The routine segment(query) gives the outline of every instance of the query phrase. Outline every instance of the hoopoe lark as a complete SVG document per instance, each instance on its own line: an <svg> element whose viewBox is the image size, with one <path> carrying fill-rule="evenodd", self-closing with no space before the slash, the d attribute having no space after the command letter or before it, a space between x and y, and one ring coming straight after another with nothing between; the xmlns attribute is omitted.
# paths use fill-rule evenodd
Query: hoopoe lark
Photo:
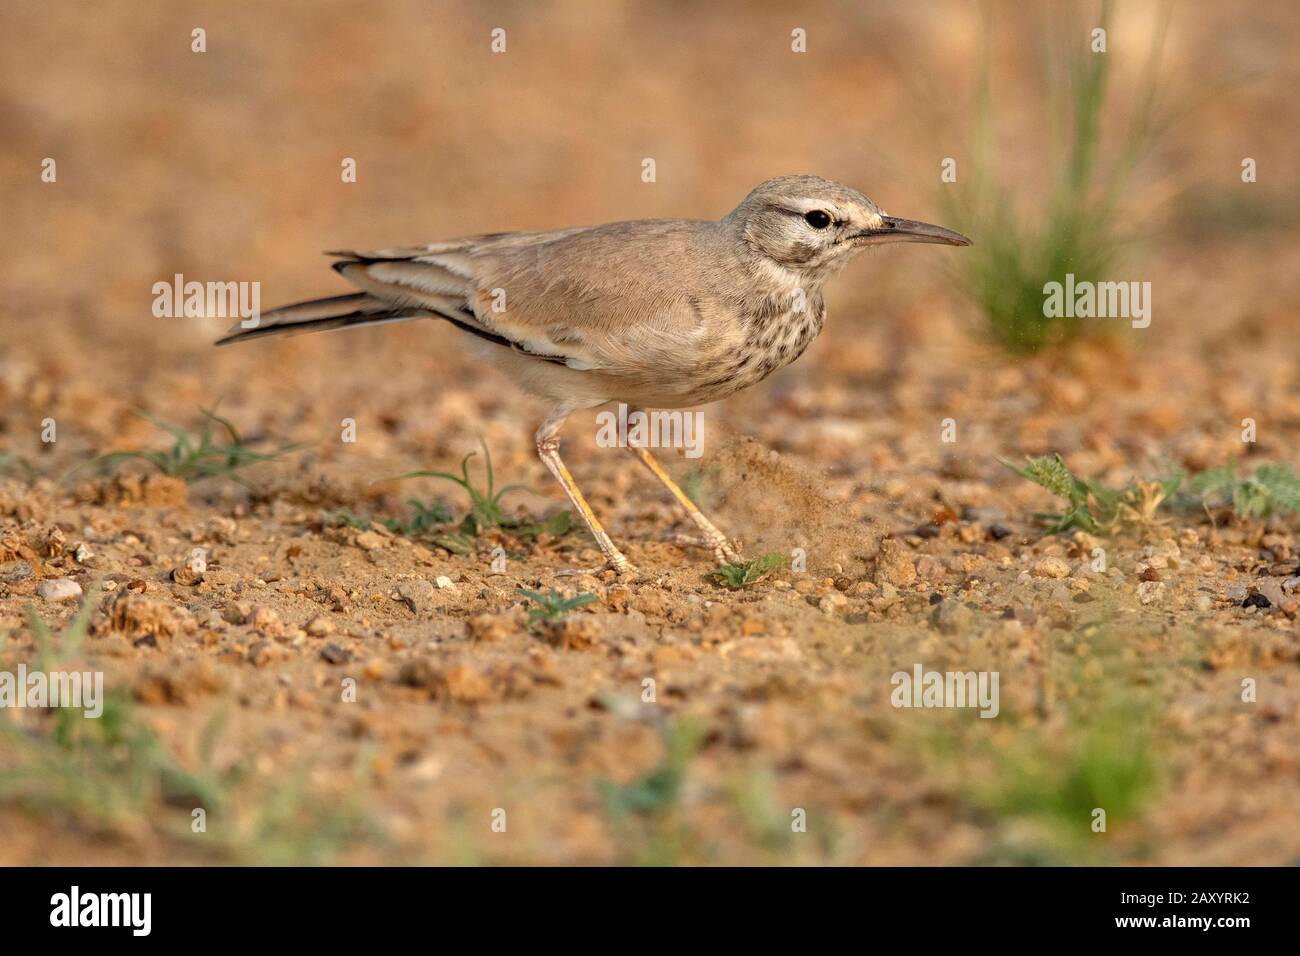
<svg viewBox="0 0 1300 956"><path fill-rule="evenodd" d="M334 269L361 291L282 307L264 314L258 327L234 330L217 345L278 334L324 330L412 319L443 319L468 334L478 353L526 390L550 402L552 410L536 434L537 451L591 531L615 571L634 569L607 534L560 457L559 429L570 412L618 401L634 408L682 408L716 401L755 383L798 358L822 329L825 318L822 285L864 247L892 241L970 245L968 238L946 228L889 216L867 197L844 185L812 176L784 176L763 182L721 220L639 220L545 232L488 234L412 247L332 252ZM642 446L631 450L667 489L694 522L719 562L739 560L739 553Z"/></svg>

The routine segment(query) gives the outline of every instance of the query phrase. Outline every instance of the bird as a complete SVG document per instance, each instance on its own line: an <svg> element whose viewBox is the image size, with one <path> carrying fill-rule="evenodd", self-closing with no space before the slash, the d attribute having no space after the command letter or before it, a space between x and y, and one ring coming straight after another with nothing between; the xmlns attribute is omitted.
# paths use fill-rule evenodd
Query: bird
<svg viewBox="0 0 1300 956"><path fill-rule="evenodd" d="M490 233L426 244L366 251L332 250L332 268L359 291L287 305L262 314L254 327L237 326L215 344L224 345L271 336L424 319L445 322L464 333L479 358L501 370L523 390L548 402L550 411L535 434L537 453L564 491L604 554L605 569L626 576L638 570L614 543L561 459L559 432L570 413L616 402L637 409L676 409L712 403L755 384L799 358L823 328L826 317L823 285L862 250L882 243L915 242L970 246L968 237L941 226L890 216L861 192L837 182L811 175L784 175L761 182L733 210L716 220L644 219L548 231ZM628 446L681 506L720 565L742 561L740 552L671 478L647 448Z"/></svg>

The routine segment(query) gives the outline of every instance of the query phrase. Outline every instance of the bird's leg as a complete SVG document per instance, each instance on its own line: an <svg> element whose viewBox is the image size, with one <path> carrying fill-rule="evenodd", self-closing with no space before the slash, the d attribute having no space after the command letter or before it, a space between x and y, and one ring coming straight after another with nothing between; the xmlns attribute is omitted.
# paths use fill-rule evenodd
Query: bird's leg
<svg viewBox="0 0 1300 956"><path fill-rule="evenodd" d="M700 530L706 546L712 549L716 560L720 564L739 562L742 558L739 552L672 479L647 449L629 444L627 449L634 454L669 491Z"/></svg>
<svg viewBox="0 0 1300 956"><path fill-rule="evenodd" d="M552 413L536 433L536 444L539 457L561 485L606 557L609 566L619 573L635 572L635 567L616 547L587 502L559 454L560 442L557 434L568 414L568 408Z"/></svg>

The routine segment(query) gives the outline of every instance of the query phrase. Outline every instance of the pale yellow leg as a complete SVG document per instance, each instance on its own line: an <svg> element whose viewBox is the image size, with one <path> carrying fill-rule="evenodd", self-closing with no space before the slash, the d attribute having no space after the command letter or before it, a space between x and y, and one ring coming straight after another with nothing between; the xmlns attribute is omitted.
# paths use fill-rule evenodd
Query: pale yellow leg
<svg viewBox="0 0 1300 956"><path fill-rule="evenodd" d="M721 564L741 561L740 553L671 478L647 449L629 445L627 449L634 454L669 491L699 529L707 546L712 549L716 560Z"/></svg>
<svg viewBox="0 0 1300 956"><path fill-rule="evenodd" d="M609 566L620 573L628 573L637 570L614 544L588 503L559 455L560 442L557 434L567 415L567 409L553 413L536 433L536 443L539 457L562 486L566 494L606 556Z"/></svg>

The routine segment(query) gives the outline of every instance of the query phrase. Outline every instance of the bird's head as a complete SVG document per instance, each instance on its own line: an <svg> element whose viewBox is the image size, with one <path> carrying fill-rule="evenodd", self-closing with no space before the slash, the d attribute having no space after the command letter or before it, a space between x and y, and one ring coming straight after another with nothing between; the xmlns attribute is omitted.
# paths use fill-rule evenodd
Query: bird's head
<svg viewBox="0 0 1300 956"><path fill-rule="evenodd" d="M866 246L892 242L922 242L966 246L972 244L967 237L946 228L887 215L870 198L842 184L817 177L797 175L767 180L754 189L722 222L735 228L754 253L792 272L819 281L830 275Z"/></svg>

